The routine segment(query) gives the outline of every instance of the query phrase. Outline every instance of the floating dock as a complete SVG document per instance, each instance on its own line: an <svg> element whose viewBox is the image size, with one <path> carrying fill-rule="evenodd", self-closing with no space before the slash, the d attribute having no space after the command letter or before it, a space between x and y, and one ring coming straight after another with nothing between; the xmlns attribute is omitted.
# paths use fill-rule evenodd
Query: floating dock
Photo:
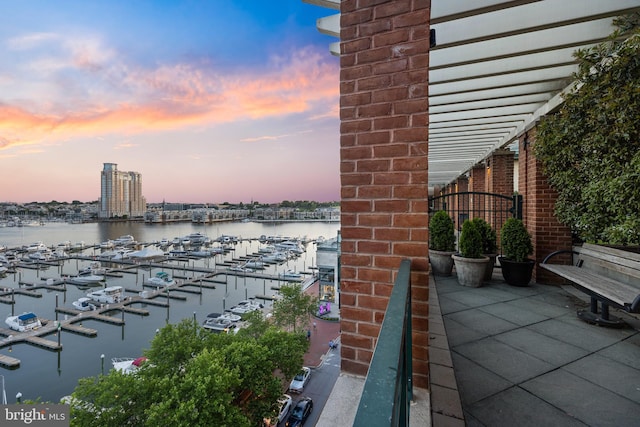
<svg viewBox="0 0 640 427"><path fill-rule="evenodd" d="M55 307L55 312L66 315L64 320L49 321L41 319L43 326L35 330L23 332L0 328L0 349L23 343L58 352L62 350L59 332L64 331L88 337L97 337L98 330L83 326L82 321L93 320L119 326L125 325L124 313L146 316L150 314L149 310L145 309L146 305L168 308L171 300L186 301L187 297L181 294L202 294L202 289L215 289L220 285L229 285L229 277L245 277L277 281L277 285L269 286L273 290L278 291L283 283L301 281L265 273L258 269L251 271L234 271L227 269L236 263L256 259L257 255L235 258L233 262L214 262L214 268L185 265L166 264L167 262L180 260L189 261L196 258L188 257L167 257L161 261L142 262L130 259L114 261L93 256L73 255L52 262L30 263L21 263L19 267L36 269L52 266L59 266L59 262L74 259L92 261L98 260L118 265L105 271L104 277L121 277L140 274L140 269L149 269L158 268L171 273L177 283L163 288L149 289L144 283L144 270L143 279L142 289L124 289L126 295L121 302L113 304L96 304L96 310L85 311L59 306ZM40 278L40 282L32 283L19 280L17 288L0 288L0 303L15 304L15 294L38 298L44 296L39 290L62 292L66 292L66 286L71 278L64 275L62 278ZM15 369L20 366L20 360L0 353L0 367ZM279 296L265 295L255 295L256 299L275 301ZM113 311L120 311L123 316L112 316ZM308 278L304 281L303 286L312 279ZM57 336L57 340L53 340L48 336ZM140 286L137 277L135 286Z"/></svg>

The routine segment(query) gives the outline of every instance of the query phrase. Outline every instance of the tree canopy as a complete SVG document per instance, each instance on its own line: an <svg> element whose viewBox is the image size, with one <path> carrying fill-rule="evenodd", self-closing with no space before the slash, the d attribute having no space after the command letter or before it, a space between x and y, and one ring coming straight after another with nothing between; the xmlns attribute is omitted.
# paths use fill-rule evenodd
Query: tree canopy
<svg viewBox="0 0 640 427"><path fill-rule="evenodd" d="M298 283L284 284L280 289L280 298L275 301L273 305L273 315L274 323L279 326L295 332L299 332L301 327L309 321L309 316L315 312L318 308L318 299L305 293L302 289L302 285Z"/></svg>
<svg viewBox="0 0 640 427"><path fill-rule="evenodd" d="M145 353L149 361L133 374L125 374L112 369L107 375L81 379L72 396L71 415L71 426L204 426L219 425L250 426L261 425L264 418L275 415L277 398L282 394L284 385L300 368L308 344L303 334L294 334L279 330L255 317L248 328L236 334L215 334L206 330L192 320L185 320L175 325L169 324L160 330Z"/></svg>
<svg viewBox="0 0 640 427"><path fill-rule="evenodd" d="M575 55L579 64L574 88L566 96L558 112L547 116L540 122L534 148L536 157L541 161L546 175L558 194L555 210L558 219L584 240L620 244L640 244L640 132L640 22L640 14L634 14L616 19L617 30L606 41L591 48L577 51Z"/></svg>

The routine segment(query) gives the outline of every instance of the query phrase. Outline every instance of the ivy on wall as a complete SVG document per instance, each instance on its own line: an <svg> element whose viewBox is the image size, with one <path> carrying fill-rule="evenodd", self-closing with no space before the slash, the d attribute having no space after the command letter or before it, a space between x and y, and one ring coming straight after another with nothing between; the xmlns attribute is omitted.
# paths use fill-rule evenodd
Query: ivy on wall
<svg viewBox="0 0 640 427"><path fill-rule="evenodd" d="M574 88L565 96L565 100L557 112L542 119L539 125L534 150L551 184L559 194L555 207L555 212L559 220L585 241L618 244L640 244L640 13L616 19L617 30L606 41L591 48L577 51L575 56L579 64Z"/></svg>

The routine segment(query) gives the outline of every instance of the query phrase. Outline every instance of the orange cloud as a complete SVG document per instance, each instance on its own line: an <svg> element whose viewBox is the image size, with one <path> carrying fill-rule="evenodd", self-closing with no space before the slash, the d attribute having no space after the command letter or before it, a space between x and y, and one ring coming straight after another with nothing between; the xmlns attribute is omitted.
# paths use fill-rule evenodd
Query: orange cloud
<svg viewBox="0 0 640 427"><path fill-rule="evenodd" d="M89 49L74 49L73 66L97 80L75 83L90 86L83 91L90 93L96 92L95 98L84 99L79 103L73 98L40 101L36 96L20 104L11 105L0 103L0 149L21 145L28 145L74 138L116 133L131 134L162 130L178 129L194 126L210 126L221 123L306 112L315 117L328 114L336 115L339 93L338 64L327 62L326 56L310 49L302 50L287 58L276 58L264 69L239 73L230 76L218 74L213 70L188 64L161 66L153 70L135 69L117 64L108 67L93 53L99 49L95 47ZM99 90L93 90L92 86L104 86Z"/></svg>

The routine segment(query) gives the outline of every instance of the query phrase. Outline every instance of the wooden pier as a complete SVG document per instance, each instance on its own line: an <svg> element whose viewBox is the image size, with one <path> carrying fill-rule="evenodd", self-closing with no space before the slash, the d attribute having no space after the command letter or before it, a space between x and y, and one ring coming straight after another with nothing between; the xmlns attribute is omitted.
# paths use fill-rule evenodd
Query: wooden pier
<svg viewBox="0 0 640 427"><path fill-rule="evenodd" d="M202 289L215 289L220 285L228 285L229 277L251 278L277 281L277 285L269 286L273 290L278 291L282 283L299 281L265 273L261 271L234 271L227 269L235 264L231 262L222 262L214 263L214 268L167 264L168 260L177 261L177 257L168 257L161 261L142 262L134 260L118 260L117 263L106 259L102 260L94 256L73 255L51 262L21 264L20 267L37 269L46 266L58 266L60 262L74 259L79 260L113 262L116 267L107 269L103 277L121 277L140 274L140 268L147 269L159 268L165 271L170 271L176 283L167 287L150 289L143 282L142 289L124 289L126 295L120 303L98 305L95 310L85 311L59 306L55 307L55 312L66 315L63 320L50 321L42 319L43 326L35 330L20 332L0 327L0 349L23 343L29 344L51 351L61 351L60 332L63 331L93 338L99 334L97 330L83 326L82 322L93 320L118 326L124 326L124 313L147 316L151 313L145 308L147 305L168 308L171 300L185 301L188 297L180 294L202 294ZM66 292L66 286L71 278L65 276L61 278L40 278L40 282L35 283L20 281L17 288L0 288L0 303L15 304L15 295L22 295L34 298L42 298L41 290L61 292ZM15 369L20 366L20 360L0 353L0 367ZM276 300L279 296L255 295L255 299L268 300ZM234 259L239 262L255 259L254 255ZM123 316L112 316L113 311L120 311ZM188 262L194 258L184 257L183 261ZM53 341L49 336L58 337Z"/></svg>

